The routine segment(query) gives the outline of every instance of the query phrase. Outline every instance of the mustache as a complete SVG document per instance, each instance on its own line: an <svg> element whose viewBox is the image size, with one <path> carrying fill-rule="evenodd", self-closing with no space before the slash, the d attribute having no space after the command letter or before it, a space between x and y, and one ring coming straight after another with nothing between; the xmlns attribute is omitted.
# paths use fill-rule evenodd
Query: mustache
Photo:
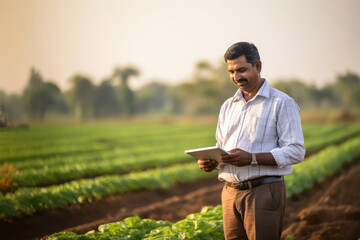
<svg viewBox="0 0 360 240"><path fill-rule="evenodd" d="M239 79L235 82L238 83L239 83L243 81L249 81L245 78L243 77Z"/></svg>

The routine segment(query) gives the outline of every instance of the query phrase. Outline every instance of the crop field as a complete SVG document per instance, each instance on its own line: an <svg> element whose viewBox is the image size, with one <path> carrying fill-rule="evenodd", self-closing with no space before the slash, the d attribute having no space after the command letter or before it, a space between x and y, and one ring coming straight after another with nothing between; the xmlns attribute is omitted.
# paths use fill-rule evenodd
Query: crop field
<svg viewBox="0 0 360 240"><path fill-rule="evenodd" d="M125 123L113 124L90 123L81 125L51 126L37 126L26 128L5 128L0 130L0 221L16 221L49 211L66 209L70 206L93 202L117 194L150 189L165 189L181 183L193 182L216 176L217 172L206 173L198 169L196 160L185 154L183 150L215 145L216 124L180 123L157 124ZM303 129L307 154L303 163L294 166L293 173L285 178L289 198L311 188L315 183L324 180L346 165L360 158L360 124L333 123L324 125L316 124L304 124ZM86 234L64 233L54 233L49 239L164 239L164 235L172 239L222 239L222 226L221 205L212 207L206 205L201 212L192 214L177 223L144 219L135 216L116 223L101 224L97 231L92 231Z"/></svg>

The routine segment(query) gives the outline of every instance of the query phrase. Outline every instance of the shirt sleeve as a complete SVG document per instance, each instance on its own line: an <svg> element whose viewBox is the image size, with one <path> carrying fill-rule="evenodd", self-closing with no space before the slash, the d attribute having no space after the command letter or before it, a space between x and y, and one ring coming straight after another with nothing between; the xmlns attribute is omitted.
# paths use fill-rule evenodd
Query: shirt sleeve
<svg viewBox="0 0 360 240"><path fill-rule="evenodd" d="M281 168L290 165L296 164L303 161L305 155L305 151L303 134L301 124L300 113L299 115L300 109L294 100L290 98L291 99L284 99L280 106L277 118L277 125L278 143L279 147L271 150L271 152L277 164Z"/></svg>

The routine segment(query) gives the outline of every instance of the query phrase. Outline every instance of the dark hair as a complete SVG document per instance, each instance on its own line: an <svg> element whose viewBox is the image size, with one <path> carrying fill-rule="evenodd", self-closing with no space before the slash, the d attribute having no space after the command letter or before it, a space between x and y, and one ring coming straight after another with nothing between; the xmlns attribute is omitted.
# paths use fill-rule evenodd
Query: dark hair
<svg viewBox="0 0 360 240"><path fill-rule="evenodd" d="M252 64L254 66L255 63L259 60L260 60L260 56L256 47L254 44L246 42L238 42L229 47L225 54L224 55L225 62L228 60L232 60L237 58L243 55L245 55L246 59L247 62Z"/></svg>

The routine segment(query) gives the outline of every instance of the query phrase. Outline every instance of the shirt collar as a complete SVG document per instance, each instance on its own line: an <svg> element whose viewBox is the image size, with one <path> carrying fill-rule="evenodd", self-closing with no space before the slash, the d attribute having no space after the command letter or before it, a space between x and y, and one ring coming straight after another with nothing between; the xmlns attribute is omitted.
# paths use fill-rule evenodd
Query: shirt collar
<svg viewBox="0 0 360 240"><path fill-rule="evenodd" d="M266 79L262 78L264 81L264 82L253 99L254 99L258 96L262 96L268 98L269 98L269 92L270 88L268 82L267 83ZM239 101L243 99L243 97L242 93L240 89L238 89L234 96L232 101L234 102Z"/></svg>

